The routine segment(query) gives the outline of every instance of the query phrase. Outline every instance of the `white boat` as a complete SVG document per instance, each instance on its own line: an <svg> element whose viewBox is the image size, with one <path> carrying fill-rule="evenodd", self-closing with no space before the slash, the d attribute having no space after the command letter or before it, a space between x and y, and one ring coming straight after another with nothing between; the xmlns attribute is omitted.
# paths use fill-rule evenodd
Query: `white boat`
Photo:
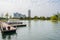
<svg viewBox="0 0 60 40"><path fill-rule="evenodd" d="M22 24L24 23L19 20L9 20L5 23L12 24Z"/></svg>
<svg viewBox="0 0 60 40"><path fill-rule="evenodd" d="M23 27L24 26L25 28L26 24L22 21L22 22L19 20L8 20L6 23L13 26L14 27Z"/></svg>
<svg viewBox="0 0 60 40"><path fill-rule="evenodd" d="M3 33L7 33L16 32L16 28L15 28L10 25L7 24L3 22L1 24L1 32Z"/></svg>

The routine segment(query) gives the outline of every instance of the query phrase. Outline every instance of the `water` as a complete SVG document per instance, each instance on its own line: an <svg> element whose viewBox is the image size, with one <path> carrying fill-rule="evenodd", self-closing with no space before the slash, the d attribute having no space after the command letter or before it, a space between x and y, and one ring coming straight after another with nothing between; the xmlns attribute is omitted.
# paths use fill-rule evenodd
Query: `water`
<svg viewBox="0 0 60 40"><path fill-rule="evenodd" d="M2 35L0 32L0 40L60 40L60 22L55 22L47 21L43 21L37 20L39 21L35 21L31 20L33 21L22 21L24 22L28 25L25 27L17 27L17 30L15 34L6 35Z"/></svg>

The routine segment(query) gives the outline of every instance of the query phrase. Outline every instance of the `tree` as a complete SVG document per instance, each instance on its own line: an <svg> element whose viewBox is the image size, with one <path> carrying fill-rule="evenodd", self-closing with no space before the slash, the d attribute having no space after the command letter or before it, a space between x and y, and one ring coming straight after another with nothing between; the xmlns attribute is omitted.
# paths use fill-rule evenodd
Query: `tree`
<svg viewBox="0 0 60 40"><path fill-rule="evenodd" d="M38 19L40 17L36 16L35 15L34 19Z"/></svg>
<svg viewBox="0 0 60 40"><path fill-rule="evenodd" d="M42 20L45 20L45 17L43 16L39 18Z"/></svg>
<svg viewBox="0 0 60 40"><path fill-rule="evenodd" d="M46 20L50 20L50 17L46 17Z"/></svg>
<svg viewBox="0 0 60 40"><path fill-rule="evenodd" d="M9 17L12 18L12 16Z"/></svg>
<svg viewBox="0 0 60 40"><path fill-rule="evenodd" d="M51 16L51 20L58 20L58 17L54 15L55 16Z"/></svg>
<svg viewBox="0 0 60 40"><path fill-rule="evenodd" d="M7 12L6 15L5 15L8 20L8 16L9 16Z"/></svg>

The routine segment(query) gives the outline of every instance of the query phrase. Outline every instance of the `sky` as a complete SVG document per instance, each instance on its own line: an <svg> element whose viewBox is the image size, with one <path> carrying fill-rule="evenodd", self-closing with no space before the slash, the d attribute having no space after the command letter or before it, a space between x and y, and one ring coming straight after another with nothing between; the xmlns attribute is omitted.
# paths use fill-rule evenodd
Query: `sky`
<svg viewBox="0 0 60 40"><path fill-rule="evenodd" d="M0 16L7 13L8 11L9 15L11 15L16 12L19 12L20 13L28 16L28 12L29 8L31 11L31 15L32 17L36 16L40 16L38 17L43 16L47 16L45 17L50 16L51 16L57 13L58 12L60 12L60 0L0 0Z"/></svg>

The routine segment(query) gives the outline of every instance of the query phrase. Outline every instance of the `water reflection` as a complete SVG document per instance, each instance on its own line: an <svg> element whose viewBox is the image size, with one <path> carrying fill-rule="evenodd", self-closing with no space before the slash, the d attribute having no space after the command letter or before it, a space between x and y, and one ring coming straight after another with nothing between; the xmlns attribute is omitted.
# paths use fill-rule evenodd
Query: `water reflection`
<svg viewBox="0 0 60 40"><path fill-rule="evenodd" d="M29 26L28 30L32 29L31 28L31 20L28 20L28 28Z"/></svg>
<svg viewBox="0 0 60 40"><path fill-rule="evenodd" d="M11 40L11 36L16 35L17 37L17 33L7 33L9 34L6 33L4 34L2 34L2 39L6 40L4 39L8 38L6 39Z"/></svg>
<svg viewBox="0 0 60 40"><path fill-rule="evenodd" d="M53 24L52 25L55 30L59 30L60 28L60 22L56 21L51 23Z"/></svg>
<svg viewBox="0 0 60 40"><path fill-rule="evenodd" d="M59 22L57 21L52 21L53 24L57 24Z"/></svg>
<svg viewBox="0 0 60 40"><path fill-rule="evenodd" d="M27 27L17 27L17 31L16 32L17 32L17 34L16 33L13 33L13 34L8 34L8 35L6 35L4 34L4 35L2 35L2 39L0 38L0 40L60 40L60 22L57 21L56 22L51 22L51 21L41 21L41 20L34 21L34 20L28 20L28 21L26 21L26 23L28 25ZM1 36L0 37L1 37Z"/></svg>

